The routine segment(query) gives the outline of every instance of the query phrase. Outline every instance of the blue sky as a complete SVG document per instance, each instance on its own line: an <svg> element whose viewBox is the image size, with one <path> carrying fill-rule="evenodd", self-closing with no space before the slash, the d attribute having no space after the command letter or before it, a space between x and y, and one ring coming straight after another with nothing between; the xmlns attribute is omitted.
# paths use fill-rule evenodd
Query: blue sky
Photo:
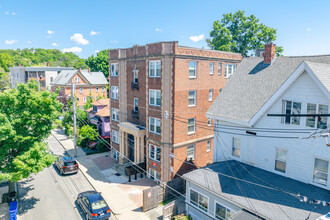
<svg viewBox="0 0 330 220"><path fill-rule="evenodd" d="M192 0L134 0L129 1L117 0L0 0L0 49L32 48L55 48L66 51L74 51L80 56L86 58L99 50L111 48L121 48L130 47L135 44L142 45L153 42L177 40L180 45L198 47L207 47L205 40L209 35L213 21L221 19L223 14L243 9L247 15L253 14L268 26L278 30L276 44L284 47L284 55L299 55L330 54L330 1L323 0L305 1L256 1L252 0L248 1Z"/></svg>

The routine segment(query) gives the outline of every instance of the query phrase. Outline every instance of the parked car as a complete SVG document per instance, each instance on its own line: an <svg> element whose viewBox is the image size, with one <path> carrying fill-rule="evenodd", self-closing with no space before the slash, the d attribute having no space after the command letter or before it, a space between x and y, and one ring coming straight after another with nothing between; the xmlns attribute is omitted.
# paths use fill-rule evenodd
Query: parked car
<svg viewBox="0 0 330 220"><path fill-rule="evenodd" d="M55 166L58 168L61 175L66 174L77 173L79 169L79 166L76 160L72 157L62 156L64 157L58 157L57 161L55 162Z"/></svg>
<svg viewBox="0 0 330 220"><path fill-rule="evenodd" d="M95 191L88 191L78 194L77 201L78 204L81 208L86 216L86 220L93 220L95 219L100 220L109 219L111 215L111 210L103 198L101 194Z"/></svg>

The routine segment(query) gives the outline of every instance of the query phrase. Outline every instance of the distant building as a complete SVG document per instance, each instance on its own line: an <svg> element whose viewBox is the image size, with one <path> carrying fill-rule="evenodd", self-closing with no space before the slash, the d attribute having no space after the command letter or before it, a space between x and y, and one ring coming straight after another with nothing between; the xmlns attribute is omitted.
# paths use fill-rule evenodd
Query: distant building
<svg viewBox="0 0 330 220"><path fill-rule="evenodd" d="M193 169L197 169L195 165L202 166L213 162L213 122L208 120L205 115L206 112L227 81L241 61L242 56L237 53L179 46L177 41L152 43L142 46L136 45L130 48L122 49L114 49L109 51L110 79L110 96L112 146L117 149L113 152L115 159L118 151L136 163L146 163L147 170L151 179L165 181L175 178L177 174L182 174ZM190 161L193 165L187 165L183 161ZM125 164L127 160L119 161ZM203 129L198 124L203 124Z"/></svg>
<svg viewBox="0 0 330 220"><path fill-rule="evenodd" d="M96 101L92 103L92 107L86 111L88 114L88 118L91 123L97 126L98 132L99 130L99 134L102 138L106 138L109 139L110 137L110 115L109 100L108 98L106 99L101 99Z"/></svg>
<svg viewBox="0 0 330 220"><path fill-rule="evenodd" d="M10 76L11 88L15 88L18 83L26 83L32 79L33 79L38 82L38 86L39 85L41 90L45 90L46 89L50 90L51 88L51 84L54 80L59 74L62 70L73 70L73 68L69 67L48 67L50 66L44 67L24 67L21 66L17 67L10 67Z"/></svg>
<svg viewBox="0 0 330 220"><path fill-rule="evenodd" d="M91 72L88 70L84 70L78 69L80 70L65 70L61 71L59 75L57 76L51 84L52 86L52 91L54 91L58 88L60 88L60 98L62 97L64 99L67 97L71 96L71 85L72 83L76 84L76 89L75 94L77 98L78 106L83 106L87 102L87 98L90 97L95 101L96 97L100 97L107 98L107 92L106 87L109 83L102 72Z"/></svg>

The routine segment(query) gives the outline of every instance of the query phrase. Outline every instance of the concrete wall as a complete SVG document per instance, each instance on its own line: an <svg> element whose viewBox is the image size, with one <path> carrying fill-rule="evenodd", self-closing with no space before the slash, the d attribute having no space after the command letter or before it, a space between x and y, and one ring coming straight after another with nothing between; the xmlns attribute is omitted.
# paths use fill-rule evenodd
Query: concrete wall
<svg viewBox="0 0 330 220"><path fill-rule="evenodd" d="M10 67L10 80L11 88L16 88L16 84L21 83L26 83L26 80L24 67Z"/></svg>

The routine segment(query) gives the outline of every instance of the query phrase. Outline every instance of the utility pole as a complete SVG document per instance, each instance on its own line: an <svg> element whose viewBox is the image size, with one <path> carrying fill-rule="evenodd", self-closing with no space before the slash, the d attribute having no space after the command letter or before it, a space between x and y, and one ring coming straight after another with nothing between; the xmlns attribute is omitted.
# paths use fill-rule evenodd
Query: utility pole
<svg viewBox="0 0 330 220"><path fill-rule="evenodd" d="M75 93L75 88L76 86L73 82L71 85L71 94L73 102L73 114L74 130L74 157L77 157L77 147L76 136L77 138L76 129L76 110Z"/></svg>

